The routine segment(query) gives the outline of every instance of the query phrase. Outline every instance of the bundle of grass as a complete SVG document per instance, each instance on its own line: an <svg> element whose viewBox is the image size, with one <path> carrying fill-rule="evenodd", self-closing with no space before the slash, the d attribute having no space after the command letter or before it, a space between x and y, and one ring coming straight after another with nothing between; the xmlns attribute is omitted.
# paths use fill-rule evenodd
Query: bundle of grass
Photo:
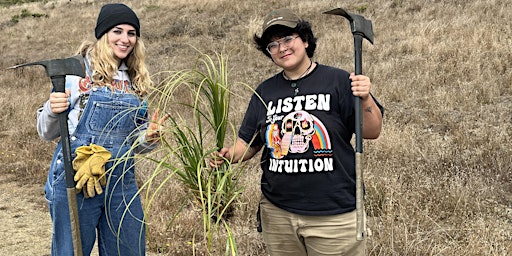
<svg viewBox="0 0 512 256"><path fill-rule="evenodd" d="M207 161L213 153L223 147L228 130L234 133L230 136L235 138L235 126L228 120L230 97L233 93L230 89L232 85L228 79L227 59L224 55L216 53L214 58L201 52L194 68L167 73L166 77L155 89L150 98L157 108L174 114L169 118L171 125L165 129L169 139L164 138L162 147L163 157L148 156L157 166L155 173L159 173L163 170L172 170L170 175L177 177L187 190L193 201L199 205L202 211L204 238L208 249L212 248L212 242L216 240L214 236L218 233L220 227L224 227L226 238L226 253L231 250L236 256L236 243L228 224L228 220L234 215L236 200L243 190L243 186L237 181L244 170L244 165L232 165L228 159L219 167L213 168L208 165Z"/></svg>

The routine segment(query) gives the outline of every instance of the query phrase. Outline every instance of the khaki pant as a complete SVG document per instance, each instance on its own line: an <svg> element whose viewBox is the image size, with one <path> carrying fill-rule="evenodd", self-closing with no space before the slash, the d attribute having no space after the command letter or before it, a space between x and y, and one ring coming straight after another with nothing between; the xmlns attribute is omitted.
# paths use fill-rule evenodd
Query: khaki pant
<svg viewBox="0 0 512 256"><path fill-rule="evenodd" d="M262 231L263 237L266 244L269 255L274 256L343 256L347 255L360 256L365 255L366 244L365 240L361 241L356 241L356 211L343 214L326 216L307 216L295 214L281 209L275 206L263 196L260 202L260 208Z"/></svg>

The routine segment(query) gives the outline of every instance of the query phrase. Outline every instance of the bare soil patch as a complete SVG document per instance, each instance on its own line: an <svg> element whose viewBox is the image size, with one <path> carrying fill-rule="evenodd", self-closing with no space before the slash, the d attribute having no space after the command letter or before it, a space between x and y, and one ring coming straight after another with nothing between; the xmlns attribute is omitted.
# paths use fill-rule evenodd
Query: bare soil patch
<svg viewBox="0 0 512 256"><path fill-rule="evenodd" d="M41 184L31 185L32 184L20 185L15 179L15 175L0 175L0 219L4 222L0 226L0 255L50 255L52 225L46 205Z"/></svg>

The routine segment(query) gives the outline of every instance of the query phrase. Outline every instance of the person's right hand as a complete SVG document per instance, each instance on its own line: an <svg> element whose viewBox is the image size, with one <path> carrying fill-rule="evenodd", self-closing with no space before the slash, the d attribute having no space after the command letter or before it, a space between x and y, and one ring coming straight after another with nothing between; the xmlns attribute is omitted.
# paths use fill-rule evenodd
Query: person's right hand
<svg viewBox="0 0 512 256"><path fill-rule="evenodd" d="M224 163L225 159L229 159L229 149L227 148L222 148L221 150L212 153L209 161L209 165L213 168L217 168L218 167Z"/></svg>
<svg viewBox="0 0 512 256"><path fill-rule="evenodd" d="M69 103L68 99L70 95L70 90L66 90L66 92L65 93L59 92L55 92L51 93L49 99L50 107L53 113L56 114L61 113L65 111L69 108L70 103Z"/></svg>

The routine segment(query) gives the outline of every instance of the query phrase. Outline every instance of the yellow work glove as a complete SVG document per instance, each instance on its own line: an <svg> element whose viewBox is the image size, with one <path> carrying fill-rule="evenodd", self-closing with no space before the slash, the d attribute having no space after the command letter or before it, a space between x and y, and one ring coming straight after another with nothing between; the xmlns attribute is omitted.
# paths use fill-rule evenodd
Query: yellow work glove
<svg viewBox="0 0 512 256"><path fill-rule="evenodd" d="M82 146L77 148L75 152L77 157L73 161L73 167L76 172L74 178L75 181L77 181L76 188L78 191L83 190L85 197L94 197L96 193L101 194L103 193L102 186L106 186L105 168L105 164L111 157L111 152L100 146L95 144L91 144L88 146Z"/></svg>

